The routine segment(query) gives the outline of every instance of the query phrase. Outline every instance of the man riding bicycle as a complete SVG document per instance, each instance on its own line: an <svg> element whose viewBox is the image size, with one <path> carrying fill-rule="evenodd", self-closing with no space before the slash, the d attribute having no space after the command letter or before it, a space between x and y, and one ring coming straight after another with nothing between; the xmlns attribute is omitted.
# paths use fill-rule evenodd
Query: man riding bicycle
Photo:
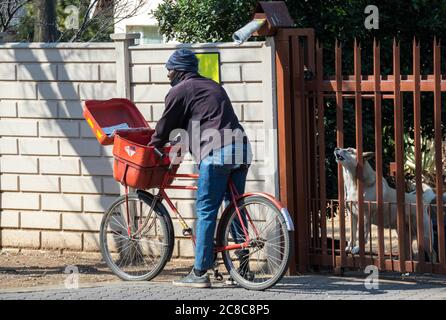
<svg viewBox="0 0 446 320"><path fill-rule="evenodd" d="M189 149L199 165L199 174L196 205L196 212L197 216L195 258L194 266L191 272L184 278L173 282L174 285L196 287L210 287L210 280L206 271L214 266L214 236L218 211L223 200L230 201L230 194L227 190L228 178L232 179L239 193L244 192L248 169L252 156L250 144L243 128L239 122L229 98L223 87L219 84L198 74L198 60L192 51L185 49L179 49L172 54L166 64L169 79L172 87L165 98L165 109L161 118L157 123L150 145L157 147L161 147L170 140L171 133L176 129L182 129L187 130ZM238 242L243 242L237 235L235 221L231 229L234 239ZM240 250L239 255L243 255L245 250Z"/></svg>

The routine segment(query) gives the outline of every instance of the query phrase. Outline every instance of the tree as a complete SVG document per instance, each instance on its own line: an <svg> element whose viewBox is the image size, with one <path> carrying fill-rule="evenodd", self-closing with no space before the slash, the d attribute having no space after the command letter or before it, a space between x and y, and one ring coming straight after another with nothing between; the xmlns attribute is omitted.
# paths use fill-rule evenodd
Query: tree
<svg viewBox="0 0 446 320"><path fill-rule="evenodd" d="M2 0L0 3L0 32L5 32L9 31L14 22L14 19L16 19L17 15L20 11L30 0Z"/></svg>
<svg viewBox="0 0 446 320"><path fill-rule="evenodd" d="M201 0L197 1L185 0L165 0L159 6L153 13L159 23L161 33L169 40L174 39L183 42L211 42L232 41L232 33L249 21L257 0Z"/></svg>
<svg viewBox="0 0 446 320"><path fill-rule="evenodd" d="M35 0L35 5L37 18L34 24L34 42L55 42L58 37L58 32L56 24L56 3L52 0Z"/></svg>
<svg viewBox="0 0 446 320"><path fill-rule="evenodd" d="M125 19L135 16L149 0L58 0L51 2L55 3L57 33L56 42L73 42L96 41L111 41L109 36L114 30L114 25ZM24 7L25 13L21 16L20 21L17 25L17 41L33 41L35 32L34 26L36 23L43 24L41 21L45 21L37 17L37 10L36 1L28 1Z"/></svg>

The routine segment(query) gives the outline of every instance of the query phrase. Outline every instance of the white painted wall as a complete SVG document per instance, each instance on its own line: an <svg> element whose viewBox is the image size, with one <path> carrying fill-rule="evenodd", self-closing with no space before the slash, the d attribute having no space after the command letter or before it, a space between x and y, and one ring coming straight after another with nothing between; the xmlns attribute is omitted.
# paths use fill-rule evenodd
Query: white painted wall
<svg viewBox="0 0 446 320"><path fill-rule="evenodd" d="M136 104L150 125L154 127L162 112L164 97L169 88L164 65L168 57L179 46L171 44L125 46L115 38L116 43L8 44L0 45L0 248L63 249L77 251L98 251L98 232L103 213L122 190L112 176L112 147L99 145L82 115L82 101L89 99L106 99L128 95ZM236 111L253 144L254 161L248 176L247 191L265 191L277 195L277 186L275 138L269 134L275 126L273 68L274 51L270 42L250 42L240 46L231 43L190 45L186 47L197 52L220 52L222 84L231 98ZM194 191L179 190L169 192L180 211L192 226L194 221ZM174 223L177 240L174 256L192 257L193 251L190 240L183 238L178 223ZM196 166L190 161L184 161L179 172L196 171Z"/></svg>

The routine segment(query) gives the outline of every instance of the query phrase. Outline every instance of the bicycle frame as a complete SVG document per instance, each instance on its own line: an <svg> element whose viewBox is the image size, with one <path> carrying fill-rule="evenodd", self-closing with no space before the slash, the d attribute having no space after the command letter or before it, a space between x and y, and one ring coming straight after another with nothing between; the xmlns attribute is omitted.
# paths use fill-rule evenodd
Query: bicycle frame
<svg viewBox="0 0 446 320"><path fill-rule="evenodd" d="M166 201L168 205L174 213L178 219L183 228L183 232L192 230L187 224L176 207L172 202L169 197L165 191L167 189L190 190L196 190L199 188L196 186L184 185L167 185L166 183L169 179L174 178L187 178L195 180L199 178L199 174L173 174L167 173L163 181L162 185L159 189L159 196ZM240 249L248 247L251 240L247 231L246 227L243 222L240 211L236 204L238 199L241 198L242 195L238 193L234 184L230 177L229 179L228 184L229 189L231 193L231 201L236 209L237 213L246 241L239 244L235 244L227 246L223 246L214 248L214 252L221 252L223 251ZM256 235L259 235L255 227L247 210L245 210L246 215L253 228ZM196 237L191 232L190 235L195 247L195 241Z"/></svg>
<svg viewBox="0 0 446 320"><path fill-rule="evenodd" d="M180 213L167 194L165 190L169 189L186 190L197 190L198 186L188 185L179 185L167 184L167 181L177 178L186 178L196 180L199 178L199 174L171 174L169 170L166 174L160 187L158 193L154 196L149 213L143 222L140 221L140 224L137 231L133 236L139 235L147 225L154 207L158 200L165 200L170 208L174 213L183 228L183 234L191 237L191 238L195 247L195 235L193 235L192 230L188 225ZM239 194L231 178L229 178L228 187L231 193L231 203L236 209L238 218L240 222L246 241L242 243L225 246L222 246L214 248L215 253L229 250L235 250L248 247L251 240L246 227L241 216L241 212L236 204L239 199L245 195ZM128 228L128 235L131 236L130 220L130 216L127 201L128 187L125 188L126 204L126 216ZM246 216L253 229L256 236L258 236L258 232L253 223L248 211L249 210L244 209Z"/></svg>

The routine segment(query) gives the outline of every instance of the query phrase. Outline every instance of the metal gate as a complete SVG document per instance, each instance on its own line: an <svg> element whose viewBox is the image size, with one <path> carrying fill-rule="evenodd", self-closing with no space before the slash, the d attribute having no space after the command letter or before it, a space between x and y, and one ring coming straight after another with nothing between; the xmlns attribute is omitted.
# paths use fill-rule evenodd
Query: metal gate
<svg viewBox="0 0 446 320"><path fill-rule="evenodd" d="M432 47L433 57L433 74L421 76L420 63L420 45L414 40L412 45L413 67L412 75L400 75L400 44L395 40L393 44L393 74L381 75L380 46L376 41L373 46L373 75L364 75L361 71L361 46L355 41L353 46L354 72L350 76L342 73L342 47L336 42L334 56L335 67L333 75L324 75L323 50L321 44L316 43L314 29L279 29L275 36L278 115L278 134L280 197L294 214L296 229L295 263L291 267L291 272L306 271L311 267L328 266L337 271L347 268L362 268L368 265L375 265L381 270L404 272L419 272L446 273L444 220L443 185L441 94L446 91L446 77L441 75L441 46L435 39ZM347 102L354 106L355 145L346 147L356 147L358 160L356 185L359 194L354 201L345 201L342 165L337 166L337 198L329 199L327 195L326 161L335 157L326 152L326 130L335 130L336 147L344 148L344 106ZM433 95L433 104L422 108L433 108L435 133L434 142L436 173L435 189L436 199L432 205L423 203L421 164L422 159L421 140L421 112L420 95L430 91ZM403 120L405 107L402 103L402 94L412 94L413 105L414 151L416 167L416 203L406 203L405 198L404 149L404 125ZM383 144L382 105L385 100L393 101L393 120L394 160L390 163L383 163ZM363 194L364 188L363 172L364 166L363 151L374 151L375 156L376 199L365 202ZM370 101L374 115L374 150L363 145L363 101ZM387 194L383 196L383 165L391 167L395 177L396 202L385 201ZM345 251L352 227L351 211L358 215L357 225L359 245L359 252L354 254ZM336 124L332 129L323 124L329 99L334 103ZM367 224L371 230L367 245L364 236ZM423 232L428 229L431 241L426 245ZM425 228L424 214L429 214L429 228ZM404 228L416 228L415 236ZM393 229L390 220L395 217L397 225ZM374 223L364 224L374 218Z"/></svg>

